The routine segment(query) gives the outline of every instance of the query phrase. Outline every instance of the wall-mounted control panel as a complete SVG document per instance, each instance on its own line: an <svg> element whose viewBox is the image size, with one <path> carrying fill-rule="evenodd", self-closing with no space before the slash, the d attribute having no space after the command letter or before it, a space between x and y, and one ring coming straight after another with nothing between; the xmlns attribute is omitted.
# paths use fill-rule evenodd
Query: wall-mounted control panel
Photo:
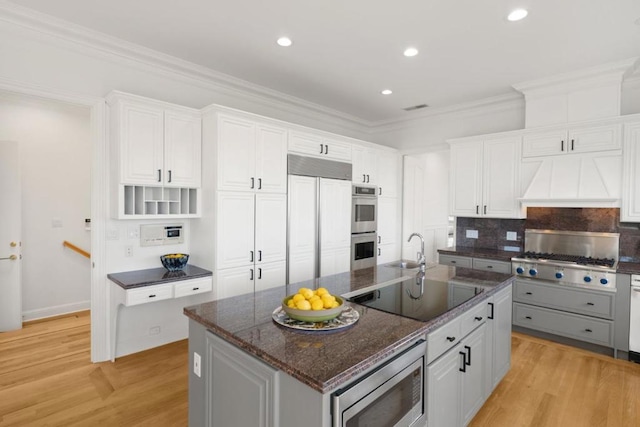
<svg viewBox="0 0 640 427"><path fill-rule="evenodd" d="M183 223L178 224L172 224L154 225L148 224L140 226L140 246L155 246L177 244L184 243L184 234Z"/></svg>

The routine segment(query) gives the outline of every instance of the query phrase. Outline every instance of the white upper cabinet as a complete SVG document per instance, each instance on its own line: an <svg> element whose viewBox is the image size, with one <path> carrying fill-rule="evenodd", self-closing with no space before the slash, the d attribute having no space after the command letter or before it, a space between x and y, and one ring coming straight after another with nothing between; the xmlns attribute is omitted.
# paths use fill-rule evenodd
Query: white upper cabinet
<svg viewBox="0 0 640 427"><path fill-rule="evenodd" d="M119 167L119 184L199 188L201 183L201 117L199 111L124 94L112 93L108 98L110 108L111 130L115 160Z"/></svg>
<svg viewBox="0 0 640 427"><path fill-rule="evenodd" d="M249 265L254 263L255 255L254 243L255 217L255 203L253 194L233 192L220 192L218 196L217 213L216 217L217 221L217 249L216 254L217 260L216 269L222 269Z"/></svg>
<svg viewBox="0 0 640 427"><path fill-rule="evenodd" d="M622 209L620 214L622 222L640 222L640 122L625 124L624 131L624 157Z"/></svg>
<svg viewBox="0 0 640 427"><path fill-rule="evenodd" d="M330 139L322 135L290 130L289 134L288 151L290 152L309 156L349 162L352 158L351 145L347 143Z"/></svg>
<svg viewBox="0 0 640 427"><path fill-rule="evenodd" d="M517 218L522 215L518 203L520 175L520 146L521 140L519 136L488 140L474 140L462 142L451 142L450 173L450 215L470 217Z"/></svg>
<svg viewBox="0 0 640 427"><path fill-rule="evenodd" d="M558 155L570 153L580 153L602 151L617 150L621 149L620 124L613 124L611 125L574 127L567 129L546 130L546 131L527 133L523 137L522 157L533 157L553 155Z"/></svg>
<svg viewBox="0 0 640 427"><path fill-rule="evenodd" d="M379 189L379 196L383 197L389 197L394 198L399 197L400 191L399 184L401 181L400 177L401 173L401 156L394 152L382 151L378 151L377 168L378 172L377 174L378 178L377 178Z"/></svg>
<svg viewBox="0 0 640 427"><path fill-rule="evenodd" d="M378 151L374 149L355 145L352 148L352 161L353 167L352 182L355 184L369 184L373 185L378 184L377 180L378 172Z"/></svg>
<svg viewBox="0 0 640 427"><path fill-rule="evenodd" d="M238 191L286 193L286 182L287 130L274 126L266 125L249 120L221 114L218 119L218 171L217 175L218 190L231 191Z"/></svg>

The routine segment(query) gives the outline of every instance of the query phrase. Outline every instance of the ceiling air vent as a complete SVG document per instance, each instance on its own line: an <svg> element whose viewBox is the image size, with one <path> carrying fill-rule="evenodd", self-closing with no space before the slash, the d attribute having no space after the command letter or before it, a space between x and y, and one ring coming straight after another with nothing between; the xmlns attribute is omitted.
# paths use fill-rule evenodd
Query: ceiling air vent
<svg viewBox="0 0 640 427"><path fill-rule="evenodd" d="M408 111L412 111L425 108L429 106L426 104L420 104L418 105L412 106L404 108L403 109L403 110Z"/></svg>

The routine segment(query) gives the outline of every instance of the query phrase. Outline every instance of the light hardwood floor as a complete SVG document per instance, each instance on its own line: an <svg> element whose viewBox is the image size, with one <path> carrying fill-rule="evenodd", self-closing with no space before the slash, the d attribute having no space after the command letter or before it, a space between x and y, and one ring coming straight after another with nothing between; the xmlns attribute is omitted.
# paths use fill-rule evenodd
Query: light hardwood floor
<svg viewBox="0 0 640 427"><path fill-rule="evenodd" d="M0 426L187 426L187 342L183 341L117 359L115 363L107 362L91 364L89 353L89 316L87 312L51 320L27 324L21 331L0 333ZM512 368L471 423L472 427L529 427L640 426L640 365L621 361L521 334L513 333Z"/></svg>

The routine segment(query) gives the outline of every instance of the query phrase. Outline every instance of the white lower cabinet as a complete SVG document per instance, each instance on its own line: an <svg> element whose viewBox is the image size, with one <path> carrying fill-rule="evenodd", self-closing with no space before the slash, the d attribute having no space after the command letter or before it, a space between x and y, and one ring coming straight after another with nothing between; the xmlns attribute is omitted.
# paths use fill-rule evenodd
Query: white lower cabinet
<svg viewBox="0 0 640 427"><path fill-rule="evenodd" d="M210 403L207 409L206 420L206 426L231 426L274 427L279 426L277 401L278 389L278 371L226 342L208 331L206 337L206 365L204 370L206 377L206 394Z"/></svg>
<svg viewBox="0 0 640 427"><path fill-rule="evenodd" d="M486 373L485 369L486 345L486 324L482 324L452 348L427 367L427 418L429 427L450 427L467 425L485 401L485 389Z"/></svg>
<svg viewBox="0 0 640 427"><path fill-rule="evenodd" d="M321 269L320 273L321 277L350 271L350 246L345 248L342 248L323 250L321 254L320 263Z"/></svg>
<svg viewBox="0 0 640 427"><path fill-rule="evenodd" d="M285 285L286 261L282 260L277 262L258 264L253 265L227 269L217 270L216 275L216 298L219 299L231 297L254 292Z"/></svg>
<svg viewBox="0 0 640 427"><path fill-rule="evenodd" d="M485 395L488 397L509 370L511 365L511 342L512 320L512 285L491 296L487 303L487 350L486 364L487 378Z"/></svg>

